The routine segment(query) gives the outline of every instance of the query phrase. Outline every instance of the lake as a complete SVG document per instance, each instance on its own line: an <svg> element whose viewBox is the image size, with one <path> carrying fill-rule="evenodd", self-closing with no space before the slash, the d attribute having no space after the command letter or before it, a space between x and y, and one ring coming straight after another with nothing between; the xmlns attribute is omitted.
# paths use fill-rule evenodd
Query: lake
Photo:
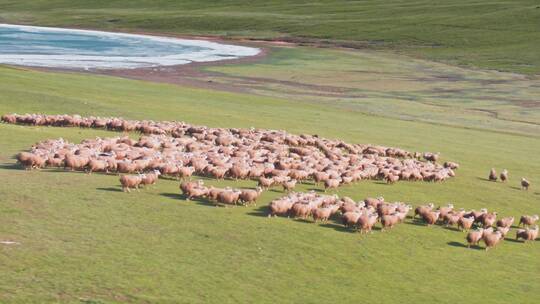
<svg viewBox="0 0 540 304"><path fill-rule="evenodd" d="M261 51L257 48L225 44L202 40L181 39L165 37L83 30L41 27L0 24L0 64L76 69L124 69L178 65L194 62L205 62L237 58L256 55Z"/></svg>

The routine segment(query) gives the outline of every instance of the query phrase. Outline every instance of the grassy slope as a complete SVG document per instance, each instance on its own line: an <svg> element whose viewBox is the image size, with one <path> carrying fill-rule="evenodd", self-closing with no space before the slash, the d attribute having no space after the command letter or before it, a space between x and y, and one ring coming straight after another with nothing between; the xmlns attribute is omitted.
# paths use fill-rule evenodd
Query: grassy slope
<svg viewBox="0 0 540 304"><path fill-rule="evenodd" d="M428 228L408 223L397 227L393 231L365 236L349 233L334 225L317 225L281 218L270 220L262 216L265 208L213 208L202 202L185 202L178 197L177 182L161 180L155 188L127 195L118 191L117 177L63 172L26 172L13 167L12 155L39 140L58 137L74 140L111 133L91 130L22 127L1 124L0 129L0 198L0 239L16 239L21 245L0 247L0 272L3 278L0 287L0 302L42 303L46 301L147 302L356 302L362 299L376 299L381 303L428 302L436 298L439 303L462 301L498 303L538 303L540 247L538 242L528 245L507 241L491 252L462 248L464 234L439 227ZM440 151L445 158L461 163L458 178L442 184L400 183L392 186L370 181L339 189L339 195L349 195L356 199L382 194L389 200L403 200L416 204L430 201L441 204L451 201L459 207L476 208L486 207L506 215L539 213L540 193L536 185L529 193L516 189L518 178L525 175L537 185L540 180L540 139L372 117L335 107L291 102L275 98L205 91L103 77L45 73L0 68L0 112L34 112L115 115L131 118L180 119L193 123L220 126L283 128L296 133L307 132L346 140L398 146L412 150ZM512 180L508 185L490 183L482 180L491 166L510 169ZM259 204L265 205L280 192L266 192ZM253 182L225 183L237 186L254 186ZM306 184L302 190L314 187Z"/></svg>
<svg viewBox="0 0 540 304"><path fill-rule="evenodd" d="M269 56L254 64L232 64L212 66L203 69L209 72L207 77L202 79L225 84L230 87L238 87L249 92L270 96L277 96L291 100L337 106L370 114L407 120L421 121L472 128L477 128L539 136L540 132L540 103L537 99L540 94L540 80L529 79L517 74L467 69L426 61L379 51L359 51L320 49L300 47L273 47ZM196 77L201 80L200 72Z"/></svg>
<svg viewBox="0 0 540 304"><path fill-rule="evenodd" d="M406 53L463 65L533 74L540 73L540 58L537 54L540 44L540 34L538 22L540 15L540 6L536 0L521 0L511 1L465 0L449 1L417 0L413 1L393 0L346 1L342 0L318 1L261 0L251 1L233 1L117 0L113 1L51 0L42 1L0 0L0 21L6 22L58 26L75 26L110 29L140 30L186 34L205 34L240 37L270 38L283 37L304 39L309 38L322 39L359 46L397 49Z"/></svg>

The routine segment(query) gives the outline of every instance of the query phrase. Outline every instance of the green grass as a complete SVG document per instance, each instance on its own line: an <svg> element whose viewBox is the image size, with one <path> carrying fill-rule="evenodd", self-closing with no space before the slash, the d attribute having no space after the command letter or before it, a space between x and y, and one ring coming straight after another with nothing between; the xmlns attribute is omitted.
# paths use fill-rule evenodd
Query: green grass
<svg viewBox="0 0 540 304"><path fill-rule="evenodd" d="M110 1L58 0L37 1L33 0L0 0L0 22L20 23L55 26L71 26L117 30L161 32L193 35L197 34L270 39L280 38L301 41L319 41L362 48L392 49L411 55L463 65L538 75L540 71L540 32L537 27L540 16L540 4L534 0L499 1L477 0L434 1L430 0L385 0L352 1L338 0L314 1L265 0L249 1L233 1L118 0Z"/></svg>
<svg viewBox="0 0 540 304"><path fill-rule="evenodd" d="M283 218L264 218L267 202L283 193L270 191L264 193L258 207L216 208L203 203L181 200L176 181L160 180L155 188L129 194L119 192L117 176L48 171L23 171L14 166L13 155L40 140L61 137L74 141L96 136L115 136L111 132L69 128L29 127L0 124L0 240L12 239L20 245L0 245L0 302L13 303L76 302L197 303L295 303L376 301L382 303L467 302L488 303L539 303L540 242L528 245L507 241L490 252L463 248L464 233L437 227L429 228L408 223L397 226L393 231L363 236L345 231L338 226L326 226ZM444 160L458 161L461 166L455 179L439 184L401 182L391 186L368 180L339 190L338 194L359 199L383 194L388 200L401 200L416 204L431 202L442 205L452 201L457 207L497 210L503 216L540 213L540 139L533 136L507 134L366 115L351 108L313 102L302 102L276 97L229 93L147 83L102 76L50 73L0 67L0 112L78 113L84 115L113 115L136 119L173 119L212 126L280 128L296 133L308 132L357 143L370 143L396 146L415 151L441 151ZM508 184L486 182L484 178L492 166L510 170L511 180ZM529 192L517 190L520 176L527 176L534 184ZM207 184L252 187L254 182L211 181ZM279 66L268 71L279 77ZM233 73L250 72L247 66ZM301 190L311 189L313 185L302 185Z"/></svg>

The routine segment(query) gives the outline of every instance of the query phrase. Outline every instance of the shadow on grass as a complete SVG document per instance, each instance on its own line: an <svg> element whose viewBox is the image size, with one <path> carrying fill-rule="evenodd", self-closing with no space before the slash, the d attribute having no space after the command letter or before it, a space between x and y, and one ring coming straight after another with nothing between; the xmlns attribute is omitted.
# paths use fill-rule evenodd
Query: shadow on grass
<svg viewBox="0 0 540 304"><path fill-rule="evenodd" d="M494 182L488 179L489 178L480 177L476 177L477 179L483 181L492 182Z"/></svg>
<svg viewBox="0 0 540 304"><path fill-rule="evenodd" d="M321 193L322 192L324 192L324 190L316 188L311 188L307 190L312 191L313 191Z"/></svg>
<svg viewBox="0 0 540 304"><path fill-rule="evenodd" d="M340 224L327 222L328 223L320 224L319 225L319 226L327 228L331 228L337 231L344 232L352 233L356 233L357 231L351 228L346 227ZM312 222L310 221L310 223L314 223Z"/></svg>
<svg viewBox="0 0 540 304"><path fill-rule="evenodd" d="M0 169L13 170L25 170L24 167L16 163L2 163L4 164L0 164Z"/></svg>
<svg viewBox="0 0 540 304"><path fill-rule="evenodd" d="M477 245L472 245L471 247L467 247L467 245L463 243L454 241L446 243L450 246L457 247L468 249L481 250L483 250L483 248Z"/></svg>
<svg viewBox="0 0 540 304"><path fill-rule="evenodd" d="M259 207L258 207L254 210L250 212L247 213L248 215L262 217L268 217L269 211L269 210L268 206L261 206Z"/></svg>
<svg viewBox="0 0 540 304"><path fill-rule="evenodd" d="M121 188L111 187L98 187L100 188L96 188L96 190L104 191L117 192L123 192ZM136 190L131 190L134 191L136 192Z"/></svg>
<svg viewBox="0 0 540 304"><path fill-rule="evenodd" d="M169 198L176 200L184 200L188 202L195 202L195 203L200 205L207 206L215 207L216 205L209 201L205 199L201 198L193 198L188 200L186 195L177 193L160 193L160 195Z"/></svg>
<svg viewBox="0 0 540 304"><path fill-rule="evenodd" d="M511 190L512 189L521 191L522 189L522 188L515 186L510 186Z"/></svg>
<svg viewBox="0 0 540 304"><path fill-rule="evenodd" d="M514 239L516 238L506 238L503 240L510 242L523 244L526 242L519 240Z"/></svg>

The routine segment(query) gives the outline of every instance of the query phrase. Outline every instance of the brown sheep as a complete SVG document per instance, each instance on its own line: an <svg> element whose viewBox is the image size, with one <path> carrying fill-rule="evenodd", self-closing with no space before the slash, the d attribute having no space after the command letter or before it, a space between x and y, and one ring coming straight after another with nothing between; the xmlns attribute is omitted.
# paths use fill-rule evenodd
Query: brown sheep
<svg viewBox="0 0 540 304"><path fill-rule="evenodd" d="M46 163L46 159L32 153L26 152L22 152L16 155L16 157L18 162L22 165L27 169L39 168L43 167Z"/></svg>
<svg viewBox="0 0 540 304"><path fill-rule="evenodd" d="M178 176L182 179L189 178L192 176L195 171L196 170L192 167L180 167L178 171Z"/></svg>
<svg viewBox="0 0 540 304"><path fill-rule="evenodd" d="M429 211L421 215L425 223L426 221L427 227L436 223L439 217L440 213L439 211Z"/></svg>
<svg viewBox="0 0 540 304"><path fill-rule="evenodd" d="M482 219L481 221L483 225L484 228L490 227L494 225L496 223L496 219L497 213L495 212L491 212L493 213L487 213L480 219Z"/></svg>
<svg viewBox="0 0 540 304"><path fill-rule="evenodd" d="M530 216L528 215L524 215L520 217L520 220L518 226L519 226L523 225L524 227L527 226L531 226L535 224L539 219L539 217L538 215L534 215Z"/></svg>
<svg viewBox="0 0 540 304"><path fill-rule="evenodd" d="M239 197L241 193L241 191L237 190L229 190L227 191L223 191L218 194L217 201L220 203L228 205L236 205L239 199Z"/></svg>
<svg viewBox="0 0 540 304"><path fill-rule="evenodd" d="M90 159L87 166L87 173L90 174L93 172L102 172L106 171L108 167L108 163L106 161L102 160L94 159Z"/></svg>
<svg viewBox="0 0 540 304"><path fill-rule="evenodd" d="M507 181L509 177L508 175L508 171L505 169L501 172L500 177L500 178L502 182L506 182Z"/></svg>
<svg viewBox="0 0 540 304"><path fill-rule="evenodd" d="M67 154L64 161L65 165L65 168L70 168L72 171L77 170L83 170L87 165L89 161L88 157L80 156L73 155Z"/></svg>
<svg viewBox="0 0 540 304"><path fill-rule="evenodd" d="M447 204L447 206L442 206L437 209L439 212L439 219L442 220L446 217L445 216L454 210L454 208L453 204Z"/></svg>
<svg viewBox="0 0 540 304"><path fill-rule="evenodd" d="M469 232L466 237L466 239L468 243L467 247L469 247L469 249L471 245L478 245L479 242L482 238L484 233L484 229L483 228L479 228L478 230L469 231Z"/></svg>
<svg viewBox="0 0 540 304"><path fill-rule="evenodd" d="M482 238L486 246L485 250L487 251L490 248L494 247L503 239L502 234L500 231L494 231L496 232L488 233L484 233Z"/></svg>
<svg viewBox="0 0 540 304"><path fill-rule="evenodd" d="M208 188L204 187L192 187L194 188L189 188L187 192L187 200L191 200L193 198L199 198L207 196L208 192Z"/></svg>
<svg viewBox="0 0 540 304"><path fill-rule="evenodd" d="M130 192L130 188L135 188L138 192L139 190L139 186L144 176L139 174L140 175L122 175L120 176L120 180L122 187L122 191L125 192Z"/></svg>
<svg viewBox="0 0 540 304"><path fill-rule="evenodd" d="M379 205L380 204L384 203L384 198L382 197L378 197L380 198L366 198L364 201L364 202L366 206L371 206L375 208L377 208Z"/></svg>
<svg viewBox="0 0 540 304"><path fill-rule="evenodd" d="M511 227L513 225L514 221L514 217L507 217L497 220L496 225L498 227Z"/></svg>
<svg viewBox="0 0 540 304"><path fill-rule="evenodd" d="M295 179L294 179L287 181L283 182L282 186L284 191L290 192L290 191L294 190L295 187L297 182Z"/></svg>
<svg viewBox="0 0 540 304"><path fill-rule="evenodd" d="M274 179L272 178L270 178L260 177L258 181L258 186L264 189L267 189L271 187L274 183Z"/></svg>
<svg viewBox="0 0 540 304"><path fill-rule="evenodd" d="M355 227L361 214L362 213L356 212L347 212L342 215L342 222L344 226L349 227Z"/></svg>
<svg viewBox="0 0 540 304"><path fill-rule="evenodd" d="M269 207L270 211L268 215L268 217L280 215L284 215L288 214L291 209L293 205L293 201L285 199L280 199L282 200L275 200L270 203Z"/></svg>
<svg viewBox="0 0 540 304"><path fill-rule="evenodd" d="M292 214L294 218L299 218L306 219L311 213L311 209L310 205L305 203L300 202L296 202L292 207L291 210L291 214Z"/></svg>
<svg viewBox="0 0 540 304"><path fill-rule="evenodd" d="M424 214L430 212L434 208L434 204L430 203L431 204L420 206L418 206L415 210L413 218L414 218L418 215L421 217L423 217Z"/></svg>
<svg viewBox="0 0 540 304"><path fill-rule="evenodd" d="M516 232L516 240L519 240L520 238L524 240L524 242L531 241L535 241L538 236L539 229L538 226L533 227L535 228L518 229Z"/></svg>
<svg viewBox="0 0 540 304"><path fill-rule="evenodd" d="M374 226L378 219L378 216L375 214L362 213L362 215L358 218L357 225L360 230L361 233L367 233L372 231L372 227Z"/></svg>
<svg viewBox="0 0 540 304"><path fill-rule="evenodd" d="M510 229L510 227L497 227L496 231L497 231L501 232L502 236L502 238L505 238L508 233Z"/></svg>
<svg viewBox="0 0 540 304"><path fill-rule="evenodd" d="M325 192L329 189L334 189L338 188L340 184L340 180L336 179L328 179L324 181L324 184Z"/></svg>
<svg viewBox="0 0 540 304"><path fill-rule="evenodd" d="M497 174L494 168L493 167L490 171L490 172L488 177L489 181L492 181L496 182L498 178L497 175Z"/></svg>
<svg viewBox="0 0 540 304"><path fill-rule="evenodd" d="M462 230L463 231L467 231L471 229L473 225L474 221L474 217L461 217L458 221L458 228Z"/></svg>
<svg viewBox="0 0 540 304"><path fill-rule="evenodd" d="M316 222L320 219L323 223L328 221L329 218L332 214L332 208L330 207L325 207L321 208L313 208L311 212L313 217L314 222Z"/></svg>
<svg viewBox="0 0 540 304"><path fill-rule="evenodd" d="M521 186L523 190L528 190L530 185L530 183L527 179L523 178L521 180Z"/></svg>
<svg viewBox="0 0 540 304"><path fill-rule="evenodd" d="M161 174L162 173L158 170L154 170L154 171L150 173L146 173L144 178L142 179L141 184L141 185L146 186L154 185L158 179Z"/></svg>
<svg viewBox="0 0 540 304"><path fill-rule="evenodd" d="M255 190L249 189L243 189L242 188L241 193L239 198L241 202L243 202L246 206L252 203L256 206L256 202L263 190L261 187L257 187Z"/></svg>
<svg viewBox="0 0 540 304"><path fill-rule="evenodd" d="M391 215L384 215L381 217L382 231L385 231L385 229L392 229L395 225L399 223L400 220L398 216L395 213Z"/></svg>

